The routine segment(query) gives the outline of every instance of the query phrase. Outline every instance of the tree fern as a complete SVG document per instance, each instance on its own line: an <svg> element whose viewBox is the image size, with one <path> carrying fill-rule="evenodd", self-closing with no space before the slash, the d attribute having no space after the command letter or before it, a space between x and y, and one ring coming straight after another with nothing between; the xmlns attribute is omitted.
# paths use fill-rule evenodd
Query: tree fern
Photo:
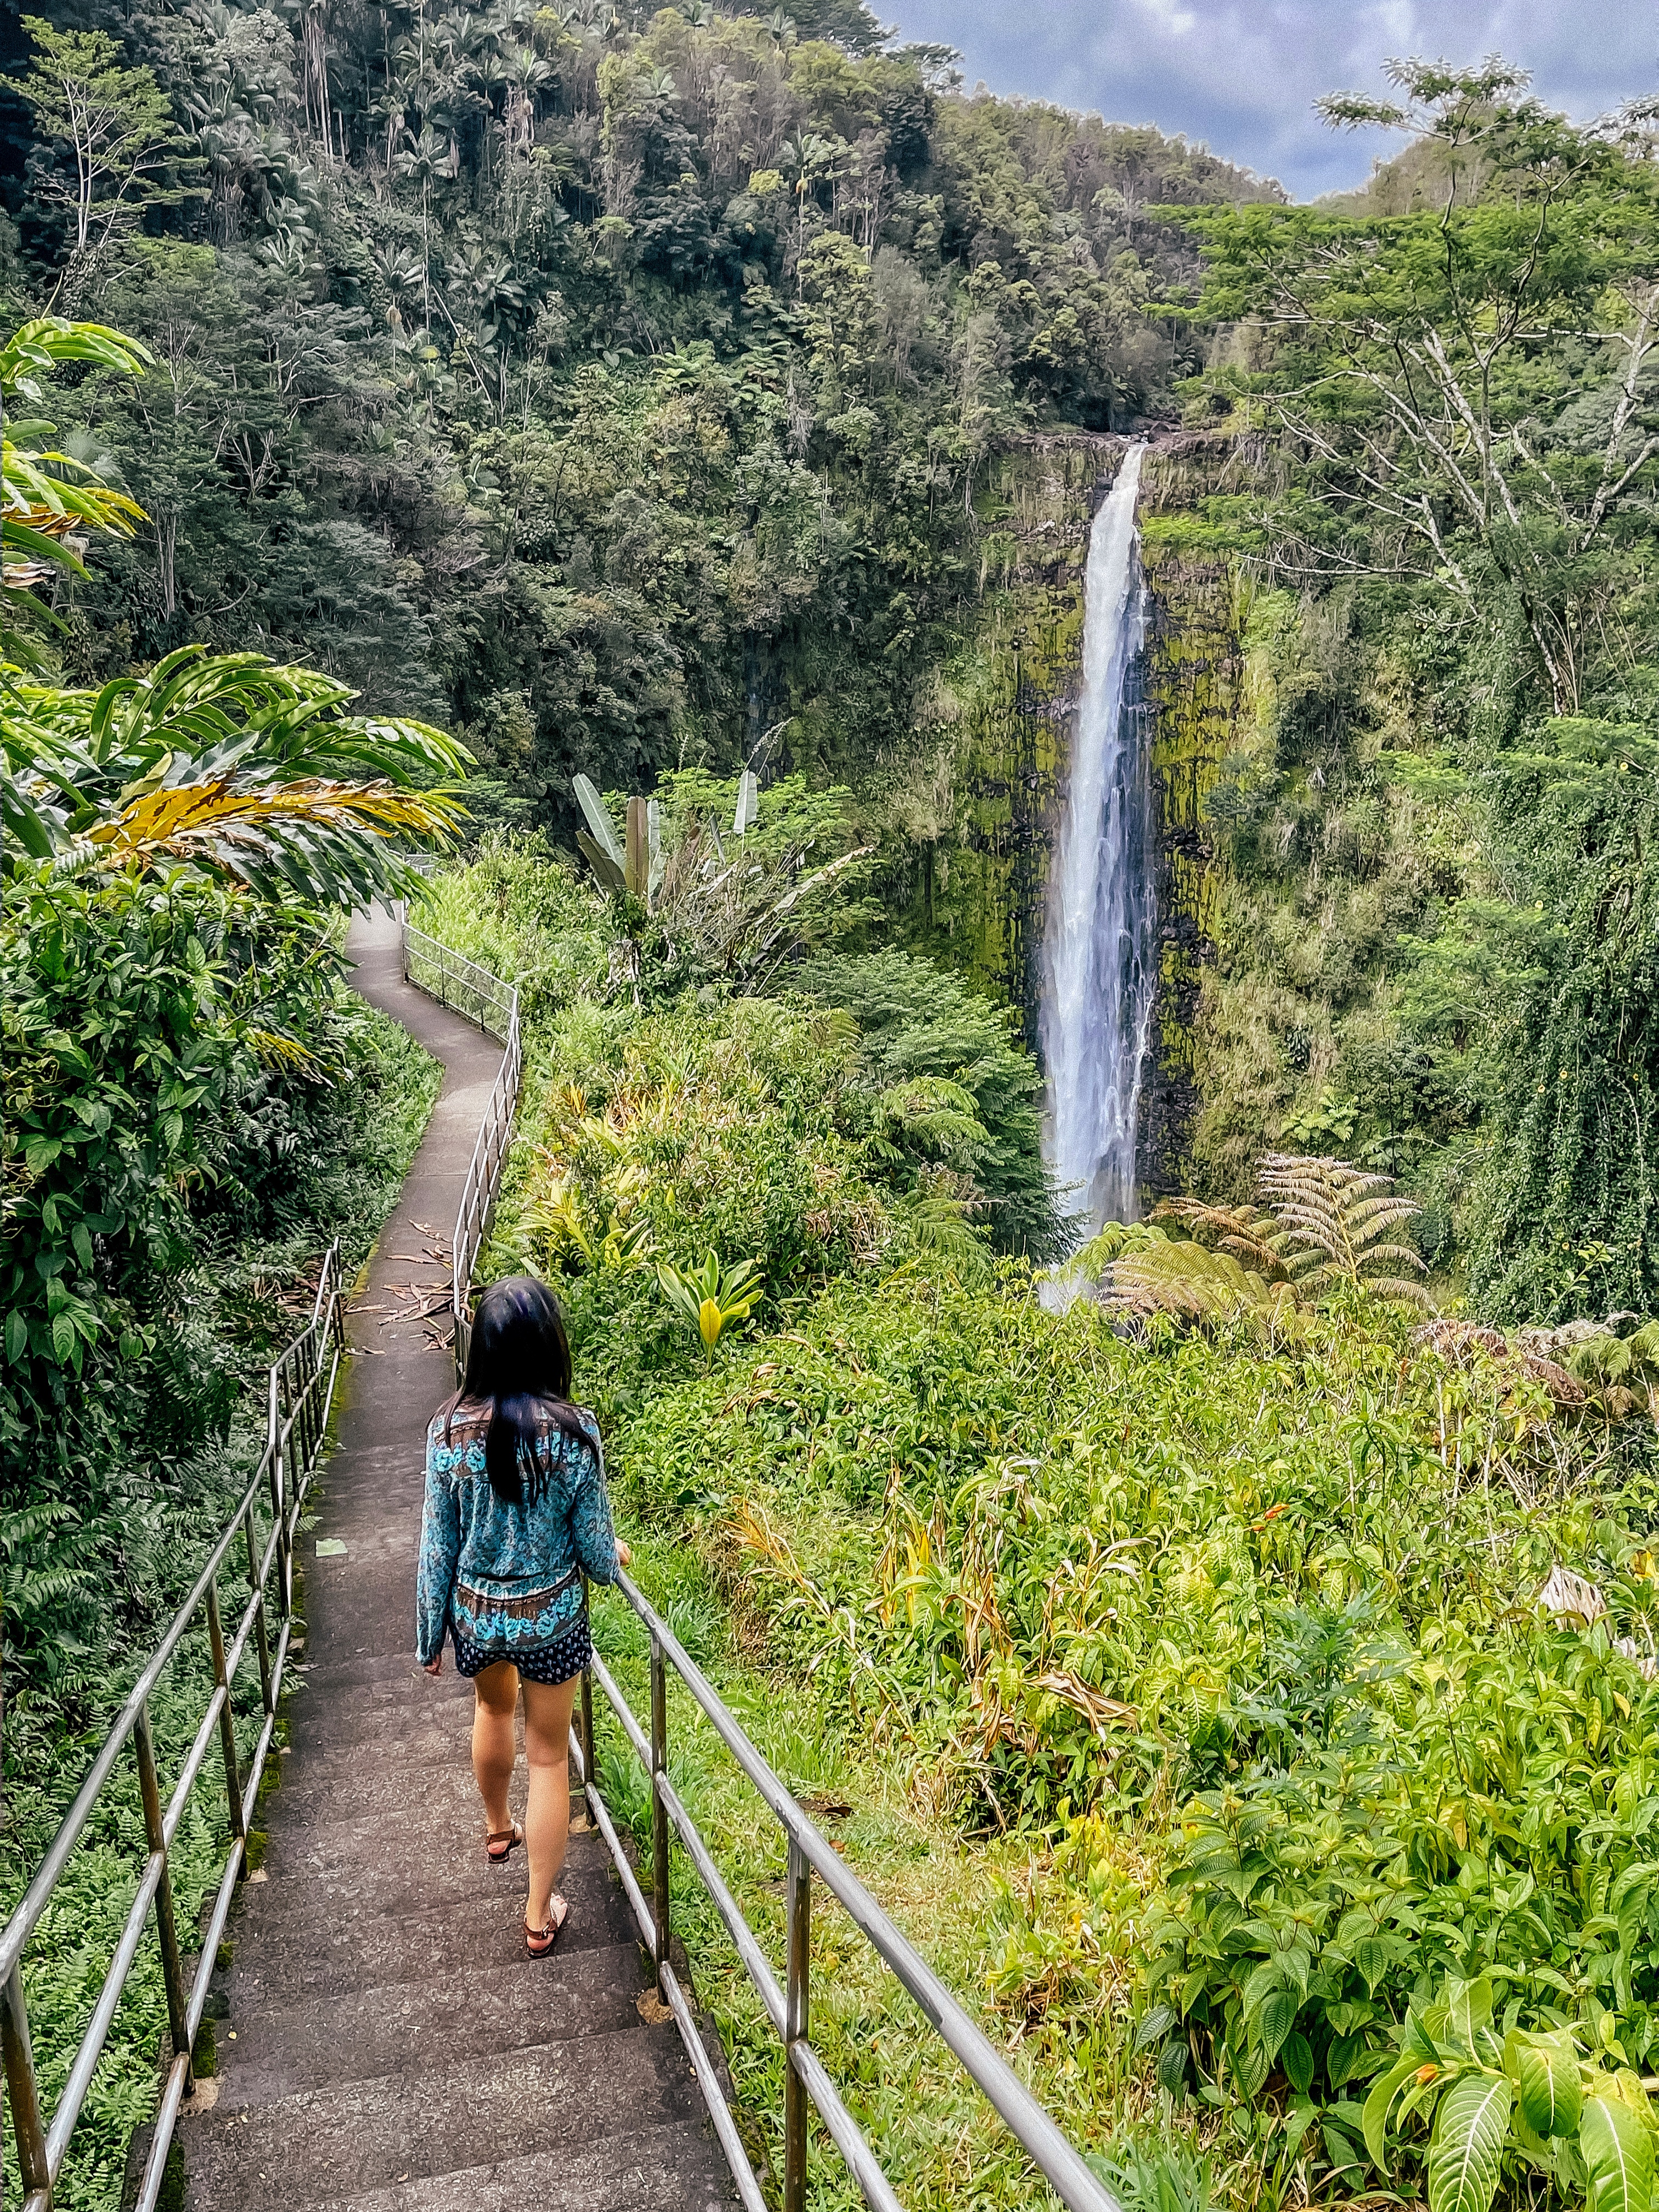
<svg viewBox="0 0 1659 2212"><path fill-rule="evenodd" d="M1426 1307L1431 1304L1422 1284L1400 1270L1425 1272L1419 1254L1390 1237L1421 1212L1416 1203L1395 1191L1393 1179L1334 1158L1269 1153L1261 1162L1257 1188L1277 1226L1273 1241L1299 1291L1320 1293L1347 1284L1364 1288L1377 1296Z"/></svg>
<svg viewBox="0 0 1659 2212"><path fill-rule="evenodd" d="M1212 1205L1188 1196L1163 1200L1153 1209L1152 1220L1177 1222L1196 1243L1231 1255L1269 1282L1286 1279L1291 1272L1283 1255L1284 1230L1273 1217L1248 1203L1235 1206Z"/></svg>
<svg viewBox="0 0 1659 2212"><path fill-rule="evenodd" d="M1158 1226L1142 1224L1124 1233L1119 1252L1099 1273L1102 1302L1139 1315L1169 1314L1200 1324L1244 1317L1279 1320L1292 1310L1297 1301L1288 1283L1271 1283L1261 1272L1247 1268L1233 1253L1212 1250L1194 1240L1173 1238ZM1079 1260L1088 1262L1089 1247Z"/></svg>

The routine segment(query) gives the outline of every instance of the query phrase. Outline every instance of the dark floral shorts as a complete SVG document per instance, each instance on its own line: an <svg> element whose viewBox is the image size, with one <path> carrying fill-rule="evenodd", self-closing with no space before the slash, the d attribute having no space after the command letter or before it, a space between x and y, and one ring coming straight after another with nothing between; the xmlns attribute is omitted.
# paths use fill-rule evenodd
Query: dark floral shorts
<svg viewBox="0 0 1659 2212"><path fill-rule="evenodd" d="M455 1650L457 1671L464 1677L471 1679L489 1666L507 1658L524 1679L547 1686L559 1686L581 1673L591 1662L592 1650L587 1614L585 1609L566 1631L549 1643L509 1653L486 1648L462 1635L452 1622L450 1631Z"/></svg>

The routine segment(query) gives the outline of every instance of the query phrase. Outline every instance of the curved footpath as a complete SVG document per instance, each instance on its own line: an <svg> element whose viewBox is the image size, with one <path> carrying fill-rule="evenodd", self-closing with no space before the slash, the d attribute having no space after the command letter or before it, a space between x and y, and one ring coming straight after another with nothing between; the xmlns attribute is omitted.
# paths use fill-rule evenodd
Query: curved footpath
<svg viewBox="0 0 1659 2212"><path fill-rule="evenodd" d="M216 2034L218 2071L185 2109L179 2130L191 2212L527 2212L568 2205L573 2212L710 2212L732 2202L732 2185L672 2020L647 2025L638 2002L653 1985L600 1838L578 1830L562 1882L574 1916L551 1960L531 1961L520 1942L524 1857L489 1869L469 1758L471 1692L453 1670L428 1679L413 1659L413 1593L427 1419L453 1384L447 1340L448 1238L501 1048L402 981L398 928L379 911L349 937L357 988L444 1062L442 1094L350 1316L355 1358L343 1374L335 1449L320 1482L315 1540L301 1541L307 1620L278 1790L266 1802L267 1853L236 1907Z"/></svg>

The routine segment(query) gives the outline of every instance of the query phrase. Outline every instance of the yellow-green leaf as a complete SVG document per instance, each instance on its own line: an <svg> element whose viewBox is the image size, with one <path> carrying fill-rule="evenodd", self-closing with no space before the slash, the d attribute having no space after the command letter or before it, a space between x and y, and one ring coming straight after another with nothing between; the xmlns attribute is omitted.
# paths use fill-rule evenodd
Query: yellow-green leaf
<svg viewBox="0 0 1659 2212"><path fill-rule="evenodd" d="M1568 2039L1516 2035L1510 2037L1505 2052L1505 2069L1517 2092L1522 2118L1535 2135L1543 2137L1570 2136L1577 2130L1583 2104L1577 2058Z"/></svg>
<svg viewBox="0 0 1659 2212"><path fill-rule="evenodd" d="M1650 2212L1653 2189L1653 2142L1642 2121L1617 2096L1598 2095L1584 2100L1579 2126L1579 2148L1587 2169L1589 2212Z"/></svg>
<svg viewBox="0 0 1659 2212"><path fill-rule="evenodd" d="M1508 2081L1501 2076L1473 2075L1456 2080L1446 2092L1437 2108L1428 2160L1429 2212L1488 2212L1497 2190L1502 2148L1508 2135L1512 2093Z"/></svg>

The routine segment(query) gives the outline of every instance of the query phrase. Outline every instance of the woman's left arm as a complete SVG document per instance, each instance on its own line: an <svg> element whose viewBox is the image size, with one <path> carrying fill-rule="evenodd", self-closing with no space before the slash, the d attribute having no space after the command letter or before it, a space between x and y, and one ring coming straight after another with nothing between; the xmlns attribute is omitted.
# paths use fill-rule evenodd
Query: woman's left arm
<svg viewBox="0 0 1659 2212"><path fill-rule="evenodd" d="M586 1432L588 1447L575 1480L569 1510L571 1531L580 1564L592 1580L607 1583L617 1582L619 1566L628 1564L627 1547L619 1545L615 1535L605 1475L602 1449L596 1425Z"/></svg>

